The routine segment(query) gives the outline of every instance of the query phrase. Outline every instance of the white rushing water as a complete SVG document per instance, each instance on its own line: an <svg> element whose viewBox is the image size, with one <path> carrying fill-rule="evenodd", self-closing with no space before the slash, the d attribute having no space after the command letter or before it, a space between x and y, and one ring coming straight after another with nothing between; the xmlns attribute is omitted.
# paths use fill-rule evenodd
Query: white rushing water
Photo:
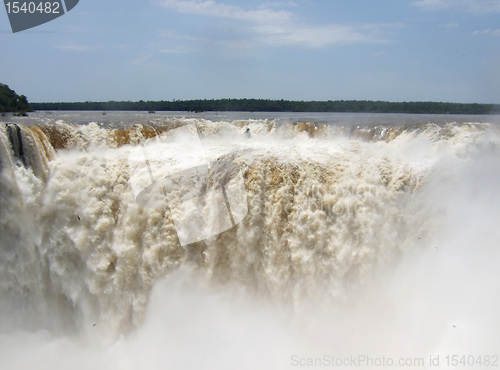
<svg viewBox="0 0 500 370"><path fill-rule="evenodd" d="M74 369L277 369L331 367L341 360L345 368L389 368L395 366L413 368L452 368L453 354L477 368L479 359L500 367L500 277L497 266L500 261L500 196L500 132L492 117L459 121L445 116L350 115L348 124L328 117L298 118L225 116L208 118L114 113L103 116L67 112L59 118L41 114L0 124L0 357L3 368ZM226 186L206 189L207 184L185 182L148 188L151 203L145 205L137 198L149 178L162 179L200 165L212 173L212 181ZM217 180L216 167L232 165L230 178Z"/></svg>

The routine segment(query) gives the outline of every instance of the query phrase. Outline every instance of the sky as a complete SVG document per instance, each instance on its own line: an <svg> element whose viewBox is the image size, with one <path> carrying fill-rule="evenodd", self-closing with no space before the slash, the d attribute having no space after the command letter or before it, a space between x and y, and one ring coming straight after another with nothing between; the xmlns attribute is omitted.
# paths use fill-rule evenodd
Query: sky
<svg viewBox="0 0 500 370"><path fill-rule="evenodd" d="M352 100L429 101L500 103L500 0L294 0L290 1L242 0L80 0L77 6L65 15L43 25L13 34L9 25L6 9L0 9L0 83L6 83L19 94L25 94L31 102L135 100L250 98L305 100Z"/></svg>

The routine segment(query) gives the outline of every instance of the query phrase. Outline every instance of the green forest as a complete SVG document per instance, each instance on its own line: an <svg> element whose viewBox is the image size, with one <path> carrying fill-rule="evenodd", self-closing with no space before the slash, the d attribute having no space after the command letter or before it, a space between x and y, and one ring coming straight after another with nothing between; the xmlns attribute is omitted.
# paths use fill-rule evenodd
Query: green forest
<svg viewBox="0 0 500 370"><path fill-rule="evenodd" d="M29 103L25 95L18 95L6 85L0 83L0 113L12 112L17 115L26 115L27 111L38 110L57 111L61 110L80 111L190 111L194 112L213 111L281 112L337 112L370 113L400 113L423 114L500 114L500 104L457 103L441 102L399 102L356 100L301 101L262 99L212 99L157 101L141 101L73 102L61 102Z"/></svg>
<svg viewBox="0 0 500 370"><path fill-rule="evenodd" d="M36 110L65 110L118 111L192 111L196 112L211 111L288 112L311 112L396 113L429 114L500 114L500 104L494 104L431 102L396 102L359 100L311 101L276 100L264 99L216 99L204 100L140 101L134 102L130 101L84 102L31 103L32 108Z"/></svg>
<svg viewBox="0 0 500 370"><path fill-rule="evenodd" d="M0 114L4 114L8 112L12 112L18 115L26 115L26 111L27 112L32 110L26 96L22 95L18 96L14 90L10 89L8 85L2 84L0 82Z"/></svg>

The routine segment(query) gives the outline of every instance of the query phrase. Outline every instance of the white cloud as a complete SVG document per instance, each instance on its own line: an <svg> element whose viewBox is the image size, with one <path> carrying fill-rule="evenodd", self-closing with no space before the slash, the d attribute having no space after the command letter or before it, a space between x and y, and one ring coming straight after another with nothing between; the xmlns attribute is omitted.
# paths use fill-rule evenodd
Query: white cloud
<svg viewBox="0 0 500 370"><path fill-rule="evenodd" d="M269 8L247 9L237 6L220 3L210 0L161 0L158 5L184 13L244 21L247 23L240 25L239 31L250 33L251 40L239 40L243 45L250 47L260 45L294 45L315 48L320 48L336 44L369 43L379 43L389 41L383 36L387 30L394 27L401 27L401 24L395 24L341 25L337 24L315 25L301 23L295 14L284 10L274 10ZM280 4L275 2L267 6L285 5L292 6L297 4L290 2ZM226 45L234 44L234 41L217 41L217 43Z"/></svg>
<svg viewBox="0 0 500 370"><path fill-rule="evenodd" d="M425 9L431 10L438 9L442 9L448 7L449 3L445 0L421 0L413 3L413 5L421 7Z"/></svg>
<svg viewBox="0 0 500 370"><path fill-rule="evenodd" d="M335 44L370 43L381 43L388 41L382 37L382 30L396 25L364 25L360 26L340 25L320 25L316 26L295 24L295 25L283 24L285 25L269 25L257 27L255 31L261 35L262 42L272 45L300 45L315 48L320 48Z"/></svg>
<svg viewBox="0 0 500 370"><path fill-rule="evenodd" d="M165 30L161 32L161 36L166 38L183 40L194 41L210 41L205 37L199 37L187 35L181 35L174 31L170 30Z"/></svg>
<svg viewBox="0 0 500 370"><path fill-rule="evenodd" d="M432 10L451 9L453 8L476 13L500 13L500 0L420 0L414 2L413 5L418 6L424 9L428 10Z"/></svg>
<svg viewBox="0 0 500 370"><path fill-rule="evenodd" d="M500 29L487 29L483 30L477 30L472 33L473 36L483 35L495 37L500 37Z"/></svg>
<svg viewBox="0 0 500 370"><path fill-rule="evenodd" d="M184 48L162 48L164 49L159 49L158 52L164 54L184 54L198 52L194 49Z"/></svg>
<svg viewBox="0 0 500 370"><path fill-rule="evenodd" d="M86 51L91 49L89 47L85 45L71 44L64 44L62 45L54 45L53 48L61 50L72 51Z"/></svg>
<svg viewBox="0 0 500 370"><path fill-rule="evenodd" d="M294 7L298 6L298 3L293 1L274 1L270 2L267 2L260 5L259 8L266 8L281 7L279 8L286 7Z"/></svg>
<svg viewBox="0 0 500 370"><path fill-rule="evenodd" d="M132 58L131 63L135 65L146 66L152 66L157 65L157 63L152 61L153 59L153 54L149 53L138 54L133 60Z"/></svg>
<svg viewBox="0 0 500 370"><path fill-rule="evenodd" d="M382 50L372 53L372 56L379 57L383 56L387 54L386 50Z"/></svg>
<svg viewBox="0 0 500 370"><path fill-rule="evenodd" d="M159 4L165 7L174 9L182 13L193 14L242 20L260 22L268 22L289 20L291 16L291 13L282 10L278 11L267 9L246 10L237 6L220 3L210 0L198 1L200 0L162 0Z"/></svg>

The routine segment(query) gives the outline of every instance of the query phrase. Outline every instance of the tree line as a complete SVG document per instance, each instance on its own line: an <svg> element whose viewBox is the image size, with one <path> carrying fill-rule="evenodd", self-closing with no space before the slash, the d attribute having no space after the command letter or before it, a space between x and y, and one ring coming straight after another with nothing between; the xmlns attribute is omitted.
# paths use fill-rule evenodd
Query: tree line
<svg viewBox="0 0 500 370"><path fill-rule="evenodd" d="M14 90L10 89L8 85L0 83L0 114L4 115L5 113L9 112L13 112L19 115L26 115L26 111L27 112L32 110L26 96L22 95L18 96Z"/></svg>
<svg viewBox="0 0 500 370"><path fill-rule="evenodd" d="M424 114L500 114L500 104L459 103L439 102L396 102L363 100L309 101L275 100L267 99L197 99L199 100L141 101L73 102L31 103L31 107L36 110L45 110L122 111L192 111L196 112L211 111L289 112L337 112L370 113L401 113Z"/></svg>

